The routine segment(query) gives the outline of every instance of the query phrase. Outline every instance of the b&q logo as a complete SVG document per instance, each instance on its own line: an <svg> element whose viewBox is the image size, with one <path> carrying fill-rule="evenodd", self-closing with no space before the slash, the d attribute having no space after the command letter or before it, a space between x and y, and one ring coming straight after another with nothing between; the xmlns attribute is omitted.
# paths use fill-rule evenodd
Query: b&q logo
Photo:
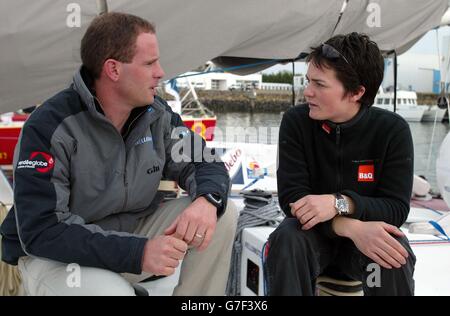
<svg viewBox="0 0 450 316"><path fill-rule="evenodd" d="M374 182L374 165L360 165L358 169L358 182Z"/></svg>

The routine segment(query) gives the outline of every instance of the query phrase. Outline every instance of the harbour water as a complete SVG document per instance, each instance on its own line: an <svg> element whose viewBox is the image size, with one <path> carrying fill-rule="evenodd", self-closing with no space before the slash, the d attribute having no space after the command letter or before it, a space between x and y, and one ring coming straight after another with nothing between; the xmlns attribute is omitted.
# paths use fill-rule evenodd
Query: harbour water
<svg viewBox="0 0 450 316"><path fill-rule="evenodd" d="M433 122L411 122L410 125L414 144L415 158L414 166L415 174L425 176L430 183L434 192L438 192L436 180L436 161L442 141L450 130L449 123L437 123L435 127L435 134L432 142ZM254 114L238 112L229 112L227 113L216 113L217 117L217 128L225 132L228 129L242 128L248 131L252 129L258 131L264 131L255 134L250 131L244 141L255 143L276 144L278 137L278 128L280 124L282 116L276 113L254 113ZM431 149L431 157L428 156ZM263 134L266 130L268 134Z"/></svg>

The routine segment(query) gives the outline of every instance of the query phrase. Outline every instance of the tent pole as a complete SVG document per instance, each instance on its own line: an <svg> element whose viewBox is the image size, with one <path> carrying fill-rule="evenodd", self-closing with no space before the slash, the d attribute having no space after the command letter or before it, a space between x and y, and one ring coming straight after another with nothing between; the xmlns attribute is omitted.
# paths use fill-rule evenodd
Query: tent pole
<svg viewBox="0 0 450 316"><path fill-rule="evenodd" d="M394 108L394 112L396 112L397 102L397 55L396 50L393 51L394 55L394 70L393 68L394 74L394 104L393 102Z"/></svg>
<svg viewBox="0 0 450 316"><path fill-rule="evenodd" d="M295 91L294 84L295 68L295 59L293 59L292 62L292 83L291 81L292 85L292 106L295 106Z"/></svg>
<svg viewBox="0 0 450 316"><path fill-rule="evenodd" d="M108 12L108 5L107 0L97 0L98 15L100 15Z"/></svg>

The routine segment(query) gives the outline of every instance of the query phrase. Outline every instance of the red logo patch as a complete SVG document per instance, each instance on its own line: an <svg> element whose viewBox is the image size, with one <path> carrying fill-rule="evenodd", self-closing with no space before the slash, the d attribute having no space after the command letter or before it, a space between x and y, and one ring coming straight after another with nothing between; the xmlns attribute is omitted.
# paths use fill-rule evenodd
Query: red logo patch
<svg viewBox="0 0 450 316"><path fill-rule="evenodd" d="M31 160L36 157L36 156L41 155L47 163L47 166L42 167L40 168L36 168L37 171L43 173L50 171L54 166L54 160L52 156L50 154L42 152L33 152L30 156L30 160Z"/></svg>
<svg viewBox="0 0 450 316"><path fill-rule="evenodd" d="M23 160L18 162L17 167L17 169L34 169L39 172L41 173L45 173L50 171L54 167L54 163L55 163L54 159L50 154L42 152L32 152L29 159Z"/></svg>
<svg viewBox="0 0 450 316"><path fill-rule="evenodd" d="M324 122L322 125L322 129L329 134L331 133L331 129L330 126L329 126Z"/></svg>
<svg viewBox="0 0 450 316"><path fill-rule="evenodd" d="M358 169L358 182L374 182L374 165L360 165Z"/></svg>

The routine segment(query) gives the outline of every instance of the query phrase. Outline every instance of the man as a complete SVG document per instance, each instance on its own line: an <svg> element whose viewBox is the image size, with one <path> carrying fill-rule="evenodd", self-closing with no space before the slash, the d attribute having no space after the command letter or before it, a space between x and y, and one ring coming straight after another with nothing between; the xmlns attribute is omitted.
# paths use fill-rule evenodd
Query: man
<svg viewBox="0 0 450 316"><path fill-rule="evenodd" d="M352 279L362 281L365 295L414 295L413 273L415 258L406 238L398 228L404 223L408 215L413 175L413 146L409 125L399 115L377 108L371 107L383 78L383 59L376 44L364 35L353 33L346 35L338 35L312 50L308 58L307 78L309 82L304 92L307 104L295 107L286 112L282 120L279 138L279 165L277 170L279 202L287 217L269 237L269 251L266 263L269 295L314 295L316 278L325 271L338 271ZM380 271L380 275L370 275L375 271Z"/></svg>
<svg viewBox="0 0 450 316"><path fill-rule="evenodd" d="M154 275L172 275L182 259L180 279L173 295L223 295L225 291L237 214L227 201L230 180L222 162L207 162L201 156L206 143L184 126L179 115L172 112L166 102L155 95L157 84L164 74L159 62L159 51L154 28L150 23L136 16L118 13L108 13L94 19L82 39L81 54L83 65L75 76L71 86L48 100L34 112L24 126L15 154L14 171L14 204L1 228L3 239L3 260L11 264L19 264L26 293L33 295L134 295L132 284ZM162 196L157 190L162 177L177 181L180 186L188 191L191 199L183 198L161 204ZM81 266L79 285L67 281L71 270L66 268L71 262ZM191 143L200 143L202 148L191 148Z"/></svg>

